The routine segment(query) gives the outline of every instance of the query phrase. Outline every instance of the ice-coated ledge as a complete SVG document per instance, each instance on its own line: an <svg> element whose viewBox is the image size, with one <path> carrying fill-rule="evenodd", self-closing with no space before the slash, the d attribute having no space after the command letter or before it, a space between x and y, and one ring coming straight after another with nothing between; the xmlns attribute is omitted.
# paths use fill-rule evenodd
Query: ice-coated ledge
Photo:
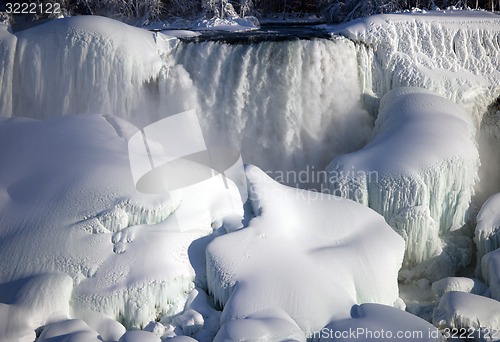
<svg viewBox="0 0 500 342"><path fill-rule="evenodd" d="M490 197L483 205L477 216L477 222L474 240L477 247L477 251L478 273L481 274L481 261L486 254L500 248L500 194L497 194Z"/></svg>
<svg viewBox="0 0 500 342"><path fill-rule="evenodd" d="M478 126L487 106L495 100L500 90L498 61L500 21L497 15L483 11L431 11L424 14L406 13L396 14L376 15L356 20L340 26L331 28L332 33L344 35L359 44L358 60L363 92L378 99L391 90L403 86L414 86L429 89L458 104L473 117L474 124ZM376 100L372 104L376 105Z"/></svg>
<svg viewBox="0 0 500 342"><path fill-rule="evenodd" d="M427 90L416 88L399 88L389 93L382 99L372 140L361 150L335 158L327 167L329 174L328 184L333 194L358 201L383 215L386 220L406 241L405 267L411 269L416 265L443 254L456 253L461 255L447 257L447 267L420 268L419 274L406 273L405 277L423 276L435 280L451 274L462 263L467 263L471 253L470 244L456 238L443 240L450 233L462 227L478 175L479 158L474 138L473 124L464 111L450 101Z"/></svg>
<svg viewBox="0 0 500 342"><path fill-rule="evenodd" d="M485 280L489 286L491 293L491 297L500 301L500 248L494 251L487 254L483 257L481 261L482 275Z"/></svg>
<svg viewBox="0 0 500 342"><path fill-rule="evenodd" d="M251 203L254 211L258 216L251 220L249 227L215 239L207 248L207 274L209 290L217 302L223 306L222 322L227 323L234 319L240 319L269 308L281 309L290 316L304 332L321 329L335 317L339 319L347 317L353 304L371 302L393 305L398 299L397 273L401 265L404 247L402 238L393 232L380 215L357 203L337 197L283 186L273 180L255 166L248 166L247 171Z"/></svg>

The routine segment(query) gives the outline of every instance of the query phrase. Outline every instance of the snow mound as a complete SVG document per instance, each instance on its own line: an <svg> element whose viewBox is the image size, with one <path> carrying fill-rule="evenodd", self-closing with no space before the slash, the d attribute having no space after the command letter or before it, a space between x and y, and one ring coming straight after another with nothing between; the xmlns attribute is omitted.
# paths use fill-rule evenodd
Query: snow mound
<svg viewBox="0 0 500 342"><path fill-rule="evenodd" d="M350 307L355 303L373 302L392 305L398 300L397 273L401 265L404 247L403 240L389 228L380 215L357 203L334 196L287 187L276 182L255 166L249 166L246 171L249 184L249 196L253 210L257 217L251 220L249 227L214 239L207 247L207 275L209 291L224 308L220 322L228 324L231 320L244 318L268 308L280 309L289 315L304 332L320 329L335 317L341 319L349 316Z"/></svg>
<svg viewBox="0 0 500 342"><path fill-rule="evenodd" d="M500 248L500 194L493 195L483 205L476 219L477 223L476 227L474 240L476 244L477 248L478 273L481 273L480 266L482 258L488 253Z"/></svg>
<svg viewBox="0 0 500 342"><path fill-rule="evenodd" d="M0 323L0 337L11 336L10 328L22 332L26 324L33 331L48 322L53 313L62 312L62 317L67 319L69 314L88 321L92 328L108 336L117 337L122 328L114 320L118 320L128 328L145 326L150 321L182 312L189 292L194 288L195 272L191 263L190 245L196 240L212 233L217 222L224 220L225 215L242 217L243 209L239 192L229 180L229 192L220 177L215 177L170 194L160 195L141 194L135 189L128 157L127 132L134 132L138 129L121 119L99 115L73 115L44 121L28 119L9 119L0 121L0 164L5 165L0 170L0 215L2 223L0 234L0 298L2 317L8 312L21 312ZM20 281L27 293L23 303L13 302L9 293L18 289ZM179 226L176 216L193 217L187 226ZM58 272L64 276L44 278L37 275ZM219 200L233 192L232 202ZM24 298L26 292L13 292L15 298ZM115 326L109 331L101 326L108 323ZM5 328L2 322L10 322Z"/></svg>
<svg viewBox="0 0 500 342"><path fill-rule="evenodd" d="M481 262L482 268L482 273L483 277L489 286L491 293L491 297L500 301L500 248L494 251L487 254L483 257Z"/></svg>
<svg viewBox="0 0 500 342"><path fill-rule="evenodd" d="M35 336L35 329L41 326L63 319L67 319L70 314L70 307L69 303L73 286L72 278L64 274L56 273L41 273L25 278L0 284L0 340L9 341L33 341ZM15 267L15 261L11 261ZM9 260L5 258L1 260Z"/></svg>
<svg viewBox="0 0 500 342"><path fill-rule="evenodd" d="M281 310L273 309L266 310L254 313L242 319L231 320L222 326L213 342L249 341L298 341L305 342L306 340L304 333L298 326L286 313Z"/></svg>
<svg viewBox="0 0 500 342"><path fill-rule="evenodd" d="M363 92L376 98L380 98L392 89L408 86L420 87L433 91L458 104L472 116L477 127L488 105L494 101L500 92L500 71L498 64L500 47L498 37L500 30L500 20L497 15L488 12L455 11L451 13L429 12L424 15L412 14L400 14L378 15L353 21L338 28L333 28L334 33L343 35L354 41L359 43L360 69L364 86Z"/></svg>
<svg viewBox="0 0 500 342"><path fill-rule="evenodd" d="M382 99L373 139L361 150L335 158L328 166L328 182L333 194L355 200L373 209L382 215L395 231L405 239L406 247L404 267L413 271L402 275L404 278L423 277L434 280L453 274L459 265L466 265L471 257L470 243L461 240L453 243L444 239L452 232L462 227L477 177L479 160L470 121L465 113L455 104L431 92L416 88L400 88L389 93ZM443 254L446 261L430 265L421 263ZM446 242L457 248L445 247ZM411 270L417 266L419 270Z"/></svg>
<svg viewBox="0 0 500 342"><path fill-rule="evenodd" d="M319 331L310 334L310 338L320 338L320 341L393 341L444 341L443 337L436 328L424 320L406 312L396 308L378 304L368 303L354 306L351 311L351 318L331 323Z"/></svg>
<svg viewBox="0 0 500 342"><path fill-rule="evenodd" d="M434 312L433 324L441 329L464 329L465 337L475 337L476 340L485 341L493 341L497 340L500 333L500 302L492 299L472 294L461 292L452 292L444 294Z"/></svg>
<svg viewBox="0 0 500 342"><path fill-rule="evenodd" d="M76 342L98 342L103 340L98 337L98 333L90 328L85 322L79 319L69 319L44 326L39 338L35 341L46 342L63 342L67 341Z"/></svg>
<svg viewBox="0 0 500 342"><path fill-rule="evenodd" d="M470 293L479 295L489 297L490 293L488 286L477 279L468 278L462 277L448 277L440 280L432 284L432 291L436 297L442 297L446 292L454 291Z"/></svg>

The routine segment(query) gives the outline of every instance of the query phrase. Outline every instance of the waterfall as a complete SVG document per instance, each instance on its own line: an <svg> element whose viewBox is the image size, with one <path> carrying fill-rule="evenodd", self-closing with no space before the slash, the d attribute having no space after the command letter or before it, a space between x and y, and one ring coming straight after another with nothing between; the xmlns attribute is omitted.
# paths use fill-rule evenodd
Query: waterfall
<svg viewBox="0 0 500 342"><path fill-rule="evenodd" d="M300 181L285 172L322 170L333 157L362 147L371 131L373 120L362 107L355 44L345 38L298 40L276 42L268 41L244 44L231 44L215 42L185 42L102 18L93 18L98 25L87 25L84 18L75 17L53 22L14 34L4 32L0 51L3 61L14 61L1 64L0 74L7 75L7 81L1 84L1 115L39 118L80 113L99 113L115 115L126 119L141 127L172 114L189 109L196 109L207 141L218 141L224 136L224 142L241 148L244 162L255 164L286 183L309 187L311 175L307 175Z"/></svg>

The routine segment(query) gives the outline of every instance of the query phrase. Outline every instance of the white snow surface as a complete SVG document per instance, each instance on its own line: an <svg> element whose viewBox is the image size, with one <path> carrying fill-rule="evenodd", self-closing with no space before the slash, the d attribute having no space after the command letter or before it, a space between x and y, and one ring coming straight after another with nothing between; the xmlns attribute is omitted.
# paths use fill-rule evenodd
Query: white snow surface
<svg viewBox="0 0 500 342"><path fill-rule="evenodd" d="M351 318L331 323L319 331L312 332L311 337L319 337L321 341L363 341L367 342L374 341L444 341L443 337L434 326L422 319L396 308L379 304L368 303L355 306L351 311Z"/></svg>
<svg viewBox="0 0 500 342"><path fill-rule="evenodd" d="M242 217L243 211L240 195L234 185L229 186L235 203L219 202L220 195L227 192L221 179L217 177L167 195L147 195L138 193L135 189L128 159L127 138L138 129L117 117L97 115L74 115L42 121L30 119L4 119L0 121L0 173L0 288L0 340L31 331L31 341L34 330L57 319L81 318L102 335L115 338L124 332L117 320L129 328L145 326L149 321L182 313L189 292L194 288L195 272L190 259L197 257L187 250L192 242L213 232L213 222L222 222L226 215ZM176 215L193 217L189 225L180 227L177 223Z"/></svg>
<svg viewBox="0 0 500 342"><path fill-rule="evenodd" d="M475 335L477 341L497 341L500 333L500 303L496 300L469 293L451 291L442 296L438 306L434 311L433 324L439 328L458 329L467 329L467 337Z"/></svg>
<svg viewBox="0 0 500 342"><path fill-rule="evenodd" d="M352 201L329 195L287 187L276 182L255 166L248 166L247 171L250 200L257 217L251 220L247 228L217 238L207 246L207 275L209 291L223 307L221 322L226 325L226 335L230 332L233 325L250 330L255 323L251 315L269 309L281 309L305 332L320 329L333 319L342 319L348 317L352 306L357 303L371 302L394 305L398 300L397 273L401 265L404 247L403 240L384 221L382 217L370 209ZM275 331L284 331L282 316L275 318L278 325ZM275 330L263 327L262 333ZM232 324L232 320L242 320Z"/></svg>
<svg viewBox="0 0 500 342"><path fill-rule="evenodd" d="M434 295L440 298L447 292L454 291L465 292L484 296L489 297L490 293L488 286L479 280L477 279L461 277L448 277L440 280L432 284L432 291Z"/></svg>
<svg viewBox="0 0 500 342"><path fill-rule="evenodd" d="M486 254L500 248L500 193L490 197L483 205L476 218L477 224L475 230L475 236L474 238L477 248L478 273L481 273L480 266L481 268L481 261Z"/></svg>
<svg viewBox="0 0 500 342"><path fill-rule="evenodd" d="M424 14L412 13L377 15L356 20L340 26L329 28L333 33L343 35L360 44L358 53L363 93L379 99L390 90L403 86L421 87L435 92L457 103L473 117L474 123L478 126L487 106L493 102L500 94L500 44L498 37L500 30L500 18L495 14L483 11L429 11Z"/></svg>
<svg viewBox="0 0 500 342"><path fill-rule="evenodd" d="M383 215L386 221L406 240L405 267L411 271L402 274L402 278L423 277L435 280L454 273L459 265L465 266L469 262L471 251L469 242L460 240L456 242L456 248L449 248L442 253L446 243L455 244L443 239L452 232L462 227L477 178L479 159L470 118L461 108L445 98L423 89L406 87L393 90L382 99L372 140L361 150L335 158L327 168L329 175L328 182L333 194L356 200ZM447 259L442 262L435 262L431 259L440 256ZM429 259L432 264L421 264Z"/></svg>

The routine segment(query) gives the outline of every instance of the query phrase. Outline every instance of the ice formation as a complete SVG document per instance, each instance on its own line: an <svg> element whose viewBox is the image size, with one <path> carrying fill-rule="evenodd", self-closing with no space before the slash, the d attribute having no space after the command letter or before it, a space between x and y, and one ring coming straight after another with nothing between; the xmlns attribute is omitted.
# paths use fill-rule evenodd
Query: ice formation
<svg viewBox="0 0 500 342"><path fill-rule="evenodd" d="M444 294L440 301L438 306L434 312L433 324L440 328L457 329L461 329L462 338L471 338L475 337L475 340L484 341L497 341L500 333L500 303L496 300L468 293L452 291Z"/></svg>
<svg viewBox="0 0 500 342"><path fill-rule="evenodd" d="M500 301L500 248L494 251L487 254L483 257L481 261L482 271L482 275L485 280L489 286L491 293L491 297Z"/></svg>
<svg viewBox="0 0 500 342"><path fill-rule="evenodd" d="M233 324L250 329L256 322L249 316L270 308L282 310L290 316L292 321L287 323L280 316L275 318L277 323L290 325L294 321L304 332L320 329L334 318L339 319L348 317L352 304L370 302L394 305L398 300L397 273L401 265L404 247L403 240L384 222L383 218L371 210L357 203L337 197L288 187L277 183L255 166L249 166L247 170L252 208L258 217L251 220L249 227L215 239L207 246L207 274L209 291L224 308L221 319L222 324ZM263 328L261 333L266 334L269 330ZM229 323L236 319L242 322Z"/></svg>
<svg viewBox="0 0 500 342"><path fill-rule="evenodd" d="M331 323L324 328L312 334L312 338L316 337L323 341L363 341L367 342L372 341L428 341L444 341L444 339L434 326L424 320L399 309L379 304L368 303L355 306L351 312L351 318Z"/></svg>
<svg viewBox="0 0 500 342"><path fill-rule="evenodd" d="M227 191L221 180L217 178L199 183L171 195L147 195L136 192L132 178L128 157L126 134L137 129L123 120L113 117L114 125L110 124L111 117L96 115L74 115L43 121L28 119L5 119L0 122L0 161L10 167L0 168L0 208L2 229L0 233L0 259L7 261L0 264L2 322L10 322L4 315L14 312L27 313L32 318L25 320L27 328L19 327L19 331L33 331L47 323L59 313L65 318L83 318L98 331L116 337L117 331L106 332L101 326L117 319L129 328L145 326L149 321L182 312L188 294L194 287L195 272L190 262L191 256L188 250L193 241L212 233L214 224L228 215L243 215L240 193L230 184L230 193L234 194L234 203L219 202L221 193ZM182 214L193 217L189 225L180 227L172 217ZM46 278L37 274L60 272L64 275ZM12 302L17 297L22 303Z"/></svg>
<svg viewBox="0 0 500 342"><path fill-rule="evenodd" d="M481 261L486 254L500 248L500 194L496 194L487 200L482 207L476 219L477 223L475 231L475 235L474 239L477 247L477 251L478 273L480 274Z"/></svg>
<svg viewBox="0 0 500 342"><path fill-rule="evenodd" d="M474 124L478 127L482 116L486 111L487 106L494 102L500 92L499 46L498 36L500 29L500 21L495 14L479 11L447 11L422 14L409 13L372 16L348 23L343 27L333 27L333 32L347 37L358 44L359 69L363 92L367 98L373 97L376 109L377 100L392 89L408 86L425 88L453 101L467 111L473 119Z"/></svg>
<svg viewBox="0 0 500 342"><path fill-rule="evenodd" d="M455 244L446 238L453 231L462 227L477 177L479 161L470 119L457 105L431 92L417 88L399 88L389 93L382 99L373 138L362 150L335 158L328 167L329 175L328 183L334 194L355 200L370 207L385 217L386 221L406 240L405 267L413 271L401 274L404 278L418 276L436 280L453 273L458 265L467 265L471 253L470 246L458 244L457 251L448 247L443 256L449 260L435 263L432 259L442 254L445 244ZM422 264L430 259L433 264ZM413 267L420 267L414 273Z"/></svg>

